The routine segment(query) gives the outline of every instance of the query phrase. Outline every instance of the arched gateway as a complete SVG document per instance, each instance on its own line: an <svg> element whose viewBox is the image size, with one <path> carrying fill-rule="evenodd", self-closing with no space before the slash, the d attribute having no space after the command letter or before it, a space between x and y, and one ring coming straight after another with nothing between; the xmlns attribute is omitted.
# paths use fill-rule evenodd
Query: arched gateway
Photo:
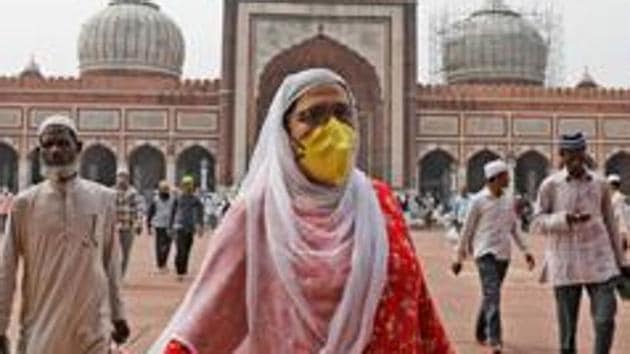
<svg viewBox="0 0 630 354"><path fill-rule="evenodd" d="M384 177L387 163L383 147L386 140L381 93L378 77L372 65L354 51L323 34L318 35L280 53L268 63L259 79L259 86L256 99L256 120L251 122L249 128L249 141L250 151L255 145L256 139L266 116L268 108L276 91L286 76L310 68L322 67L331 69L341 75L348 83L356 99L359 118L360 141L359 166L366 171L378 177Z"/></svg>

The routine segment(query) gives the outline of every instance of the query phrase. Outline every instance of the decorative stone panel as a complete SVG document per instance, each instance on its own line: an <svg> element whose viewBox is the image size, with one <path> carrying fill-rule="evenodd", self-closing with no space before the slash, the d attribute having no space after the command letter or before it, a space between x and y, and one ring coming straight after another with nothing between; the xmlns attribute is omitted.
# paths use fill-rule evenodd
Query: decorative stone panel
<svg viewBox="0 0 630 354"><path fill-rule="evenodd" d="M558 125L558 135L565 134L570 134L578 132L582 132L588 137L596 137L597 133L597 129L596 124L597 122L595 118L560 118Z"/></svg>
<svg viewBox="0 0 630 354"><path fill-rule="evenodd" d="M418 115L417 136L455 136L459 135L459 117L456 115Z"/></svg>
<svg viewBox="0 0 630 354"><path fill-rule="evenodd" d="M464 118L465 126L465 132L467 135L480 136L488 136L501 137L505 136L507 131L506 126L506 121L505 117L494 115L469 115Z"/></svg>
<svg viewBox="0 0 630 354"><path fill-rule="evenodd" d="M217 132L219 127L219 116L217 112L193 112L179 111L176 115L176 126L178 131L188 131L209 133L212 132Z"/></svg>
<svg viewBox="0 0 630 354"><path fill-rule="evenodd" d="M141 130L145 131L156 130L168 130L168 112L165 110L147 110L133 109L127 111L127 128L130 130Z"/></svg>
<svg viewBox="0 0 630 354"><path fill-rule="evenodd" d="M521 117L517 117L513 119L513 135L517 137L548 137L552 135L552 122L550 118Z"/></svg>
<svg viewBox="0 0 630 354"><path fill-rule="evenodd" d="M120 129L120 120L121 114L119 110L111 109L79 109L78 116L79 129L84 130L97 130L114 131Z"/></svg>
<svg viewBox="0 0 630 354"><path fill-rule="evenodd" d="M630 117L617 117L615 118L606 118L603 123L603 133L606 138L630 138Z"/></svg>
<svg viewBox="0 0 630 354"><path fill-rule="evenodd" d="M22 126L22 110L19 108L8 107L6 108L0 108L0 128L18 128Z"/></svg>

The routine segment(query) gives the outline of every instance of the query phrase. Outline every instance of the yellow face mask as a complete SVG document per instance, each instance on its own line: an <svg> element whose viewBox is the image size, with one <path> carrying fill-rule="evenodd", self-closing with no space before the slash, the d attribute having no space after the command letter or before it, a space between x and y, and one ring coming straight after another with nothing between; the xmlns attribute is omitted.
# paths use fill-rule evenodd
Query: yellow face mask
<svg viewBox="0 0 630 354"><path fill-rule="evenodd" d="M305 170L308 176L318 182L329 185L340 186L345 182L353 166L353 159L356 142L356 134L353 128L337 119L336 117L331 117L327 123L314 129L308 136L300 140L299 156L298 161L299 165Z"/></svg>

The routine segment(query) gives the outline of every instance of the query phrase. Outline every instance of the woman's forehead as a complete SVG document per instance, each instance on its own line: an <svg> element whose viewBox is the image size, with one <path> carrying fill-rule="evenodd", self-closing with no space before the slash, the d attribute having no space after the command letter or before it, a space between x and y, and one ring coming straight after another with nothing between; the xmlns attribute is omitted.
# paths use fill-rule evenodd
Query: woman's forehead
<svg viewBox="0 0 630 354"><path fill-rule="evenodd" d="M309 107L324 103L349 103L348 91L339 84L323 84L311 88L302 93L296 102L298 111L303 107Z"/></svg>

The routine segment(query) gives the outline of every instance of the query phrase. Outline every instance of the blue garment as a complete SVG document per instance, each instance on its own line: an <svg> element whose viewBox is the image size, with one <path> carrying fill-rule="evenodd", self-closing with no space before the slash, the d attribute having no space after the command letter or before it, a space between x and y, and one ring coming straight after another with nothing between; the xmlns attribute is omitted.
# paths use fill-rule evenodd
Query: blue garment
<svg viewBox="0 0 630 354"><path fill-rule="evenodd" d="M457 196L453 204L453 215L455 219L458 223L463 224L464 221L469 210L471 201L467 194L466 196L462 197L463 196Z"/></svg>
<svg viewBox="0 0 630 354"><path fill-rule="evenodd" d="M173 208L173 229L184 232L194 233L197 225L203 226L203 212L204 210L203 205L199 198L194 195L188 194L183 194L175 200Z"/></svg>

